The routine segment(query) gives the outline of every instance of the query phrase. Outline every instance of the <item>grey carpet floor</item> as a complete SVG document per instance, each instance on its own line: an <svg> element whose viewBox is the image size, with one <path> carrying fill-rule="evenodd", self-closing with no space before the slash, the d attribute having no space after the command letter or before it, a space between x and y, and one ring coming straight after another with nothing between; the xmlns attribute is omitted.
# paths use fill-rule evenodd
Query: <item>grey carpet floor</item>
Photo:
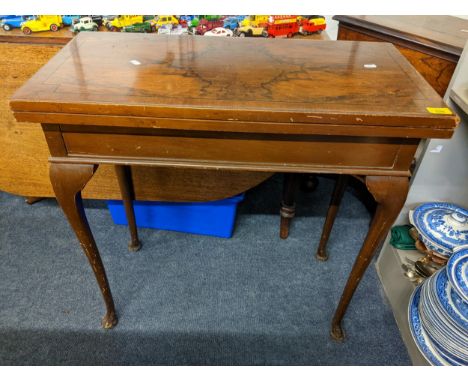
<svg viewBox="0 0 468 382"><path fill-rule="evenodd" d="M369 214L351 192L347 191L329 243L330 259L324 263L315 261L314 256L333 184L330 179L320 178L319 188L312 194L299 193L298 215L293 223L290 238L281 241L278 236L279 219L278 214L282 178L279 174L247 193L245 201L240 206L233 238L225 239L140 228L143 249L136 253L127 252L127 227L114 225L104 202L86 201L87 215L107 271L119 318L119 326L107 331L100 328L100 319L104 312L103 303L90 267L55 200L49 199L32 206L25 204L23 198L0 192L0 365L332 365L409 365L410 361L389 306L384 297L373 264L368 269L351 303L344 322L347 339L342 343L333 342L329 336L330 321L346 279L369 224Z"/></svg>

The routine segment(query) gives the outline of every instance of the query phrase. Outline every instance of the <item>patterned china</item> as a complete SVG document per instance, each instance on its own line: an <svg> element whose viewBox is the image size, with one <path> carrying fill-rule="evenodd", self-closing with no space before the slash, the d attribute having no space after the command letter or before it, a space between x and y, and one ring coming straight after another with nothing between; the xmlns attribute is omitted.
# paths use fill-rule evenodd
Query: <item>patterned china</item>
<svg viewBox="0 0 468 382"><path fill-rule="evenodd" d="M468 245L455 248L453 256L449 260L447 264L447 275L450 282L452 286L463 300L468 303Z"/></svg>
<svg viewBox="0 0 468 382"><path fill-rule="evenodd" d="M433 203L424 203L409 213L409 218L412 225L417 229L420 238L427 248L444 257L450 257L453 253L454 248L459 246L468 245L468 210L456 205L449 203L435 202Z"/></svg>
<svg viewBox="0 0 468 382"><path fill-rule="evenodd" d="M415 291L411 297L409 306L408 315L411 333L418 347L431 365L468 365L468 304L467 283L468 245L455 248L453 255L446 266L424 281Z"/></svg>
<svg viewBox="0 0 468 382"><path fill-rule="evenodd" d="M468 364L468 347L466 346L468 342L468 332L458 325L444 312L444 308L440 303L438 298L433 298L432 292L434 289L432 283L436 278L431 278L421 287L421 296L418 309L421 323L424 327L427 334L435 348L437 349L440 355L447 359L448 356L453 363Z"/></svg>
<svg viewBox="0 0 468 382"><path fill-rule="evenodd" d="M411 335L423 355L430 364L438 366L450 365L437 351L428 337L421 322L418 307L419 307L420 299L421 287L417 287L411 297L408 311Z"/></svg>

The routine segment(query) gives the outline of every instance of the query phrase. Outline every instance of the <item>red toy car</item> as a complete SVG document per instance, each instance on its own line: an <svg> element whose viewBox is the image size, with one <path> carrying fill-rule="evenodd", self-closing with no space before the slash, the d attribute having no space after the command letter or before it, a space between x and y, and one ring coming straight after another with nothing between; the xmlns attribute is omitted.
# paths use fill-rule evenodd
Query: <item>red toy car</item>
<svg viewBox="0 0 468 382"><path fill-rule="evenodd" d="M209 21L205 19L201 19L198 26L196 28L196 34L200 35L204 35L206 32L218 27L223 27L224 23L223 20L213 20Z"/></svg>
<svg viewBox="0 0 468 382"><path fill-rule="evenodd" d="M326 29L326 21L324 17L322 16L314 16L306 19L301 20L300 31L301 34L306 35L313 33L320 32Z"/></svg>
<svg viewBox="0 0 468 382"><path fill-rule="evenodd" d="M270 16L267 24L263 32L263 37L274 38L280 36L285 36L289 38L294 36L295 34L299 33L299 26L298 17L293 15L282 15L280 16Z"/></svg>

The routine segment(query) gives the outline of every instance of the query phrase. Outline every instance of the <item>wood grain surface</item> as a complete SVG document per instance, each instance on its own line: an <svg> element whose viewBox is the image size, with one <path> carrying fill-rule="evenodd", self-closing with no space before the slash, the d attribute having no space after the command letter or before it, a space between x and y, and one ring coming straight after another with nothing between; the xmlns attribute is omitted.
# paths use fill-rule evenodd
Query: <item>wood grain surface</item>
<svg viewBox="0 0 468 382"><path fill-rule="evenodd" d="M45 45L34 40L35 44L25 43L0 43L0 73L2 77L2 85L0 89L0 168L0 190L14 194L25 196L55 197L49 180L48 159L50 155L41 126L35 123L17 122L9 106L10 97L18 88L63 47L62 45ZM139 167L133 171L136 200L148 200L199 201L220 199L240 193L257 185L272 175L267 173L253 173L229 171L216 171L174 170ZM100 199L120 199L121 197L113 166L102 165L83 191L83 198Z"/></svg>
<svg viewBox="0 0 468 382"><path fill-rule="evenodd" d="M0 75L2 82L0 89L0 143L3 147L0 151L0 190L19 195L50 197L54 196L49 178L47 160L49 153L40 124L16 122L9 106L9 99L14 92L67 43L76 36L66 27L56 32L46 32L36 33L26 36L18 28L7 32L0 29ZM195 201L220 199L231 193L241 192L256 185L269 177L269 174L225 171L212 171L172 170L138 167L132 172L137 200L191 200ZM107 165L101 165L82 193L84 198L107 199L120 199L120 194L114 169ZM296 38L312 40L329 40L327 32Z"/></svg>
<svg viewBox="0 0 468 382"><path fill-rule="evenodd" d="M418 47L419 50L425 49L431 49L435 54L438 51L440 55L447 54L441 58L447 58L447 55L460 56L468 36L468 20L452 16L436 15L404 16L400 15L396 16L387 15L383 16L376 15L356 16L340 16L334 16L334 19L350 27L362 28L366 30L370 33L375 32L399 40L401 45L408 44L410 48Z"/></svg>
<svg viewBox="0 0 468 382"><path fill-rule="evenodd" d="M326 124L331 135L336 125L373 125L390 126L402 126L417 129L423 134L427 127L453 129L455 116L430 114L426 107L447 107L437 94L392 45L367 42L250 39L211 39L198 36L163 36L114 33L87 33L75 38L13 95L10 104L18 120L32 120L28 115L22 118L21 113L39 114L42 123L57 123L57 115L91 115L99 125L141 126L139 118L145 118L150 129L168 128L160 125L162 119L192 120L196 123L190 127L184 126L179 129L197 130L203 120L226 121L235 131L239 131L232 122L250 123L264 122L287 123L282 129L289 134L302 125ZM218 132L218 122L211 129Z"/></svg>
<svg viewBox="0 0 468 382"><path fill-rule="evenodd" d="M440 95L444 96L468 36L468 20L450 16L335 16L334 19L339 21L338 40L391 42Z"/></svg>
<svg viewBox="0 0 468 382"><path fill-rule="evenodd" d="M397 48L403 55L437 92L442 97L445 93L456 66L456 62L439 57L394 43ZM338 38L339 40L388 42L384 36L380 36L383 38L379 38L366 34L368 33L359 32L350 29L346 26L340 25L338 32Z"/></svg>

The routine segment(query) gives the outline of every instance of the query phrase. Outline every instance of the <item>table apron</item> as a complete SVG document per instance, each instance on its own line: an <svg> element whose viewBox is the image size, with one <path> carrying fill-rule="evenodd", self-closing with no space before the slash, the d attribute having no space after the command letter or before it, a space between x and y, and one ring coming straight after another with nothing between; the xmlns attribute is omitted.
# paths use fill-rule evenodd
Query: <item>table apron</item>
<svg viewBox="0 0 468 382"><path fill-rule="evenodd" d="M145 164L171 167L241 169L257 171L295 172L332 172L362 174L380 174L407 175L419 140L413 139L376 137L308 136L299 135L228 133L196 132L172 134L150 135L56 131L62 136L48 134L48 140L53 146L63 141L63 147L59 150L51 150L54 162L59 160L80 162Z"/></svg>

